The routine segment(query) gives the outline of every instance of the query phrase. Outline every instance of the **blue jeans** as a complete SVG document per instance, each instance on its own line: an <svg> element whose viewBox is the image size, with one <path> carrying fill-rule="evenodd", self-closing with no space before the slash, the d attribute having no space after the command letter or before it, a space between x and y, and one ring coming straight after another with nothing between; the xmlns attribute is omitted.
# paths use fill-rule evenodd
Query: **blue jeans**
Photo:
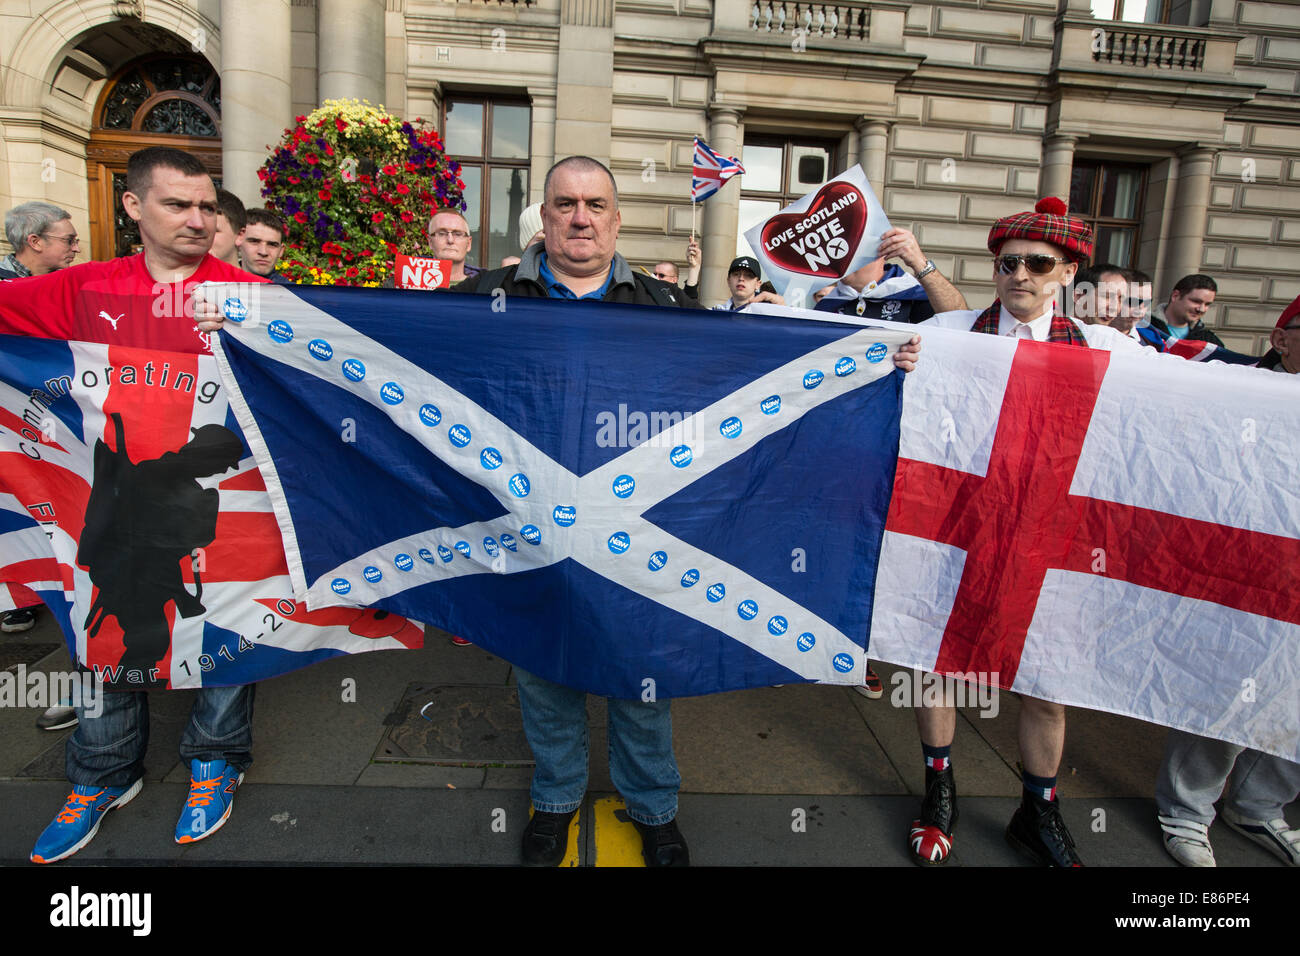
<svg viewBox="0 0 1300 956"><path fill-rule="evenodd" d="M585 795L588 777L587 693L553 683L516 667L524 730L537 763L530 793L535 810L553 813L567 813L579 808ZM625 799L629 816L642 824L658 825L675 819L680 778L672 747L670 701L649 702L608 698L609 763L613 783Z"/></svg>
<svg viewBox="0 0 1300 956"><path fill-rule="evenodd" d="M142 776L149 735L149 694L145 692L118 692L104 691L101 715L87 718L84 707L76 707L79 724L66 746L66 773L73 785L127 787ZM241 772L251 764L251 724L255 685L207 688L198 691L178 749L187 766L192 759L208 760L223 759Z"/></svg>

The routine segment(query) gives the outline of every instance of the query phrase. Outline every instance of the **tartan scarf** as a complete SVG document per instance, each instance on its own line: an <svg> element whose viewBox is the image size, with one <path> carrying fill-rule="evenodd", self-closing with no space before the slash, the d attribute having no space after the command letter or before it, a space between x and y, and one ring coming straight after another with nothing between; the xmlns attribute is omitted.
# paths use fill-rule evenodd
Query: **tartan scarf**
<svg viewBox="0 0 1300 956"><path fill-rule="evenodd" d="M1086 339L1072 321L1054 312L1051 321L1047 341L1056 343L1087 347ZM992 305L979 315L972 326L971 331L980 333L997 335L1000 323L1001 302L996 298Z"/></svg>

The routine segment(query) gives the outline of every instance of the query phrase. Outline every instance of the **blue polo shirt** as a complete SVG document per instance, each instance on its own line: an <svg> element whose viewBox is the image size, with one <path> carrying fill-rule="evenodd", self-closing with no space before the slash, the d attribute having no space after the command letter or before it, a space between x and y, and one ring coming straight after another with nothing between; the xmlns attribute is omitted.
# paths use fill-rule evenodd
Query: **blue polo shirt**
<svg viewBox="0 0 1300 956"><path fill-rule="evenodd" d="M612 262L604 284L598 289L585 295L579 296L557 279L549 268L547 256L544 252L539 257L538 263L539 269L539 277L546 289L549 297L567 299L603 299L610 287L613 279L613 271Z"/></svg>

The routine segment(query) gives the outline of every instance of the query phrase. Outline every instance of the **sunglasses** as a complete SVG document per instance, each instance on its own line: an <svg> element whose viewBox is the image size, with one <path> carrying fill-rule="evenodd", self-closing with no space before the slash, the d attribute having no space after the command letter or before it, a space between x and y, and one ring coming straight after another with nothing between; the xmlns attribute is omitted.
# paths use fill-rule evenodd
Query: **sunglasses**
<svg viewBox="0 0 1300 956"><path fill-rule="evenodd" d="M1029 273L1036 275L1047 275L1055 268L1057 263L1065 263L1068 259L1042 254L1032 254L1028 255L1000 255L995 257L994 261L999 272L1005 275L1013 275L1022 263Z"/></svg>

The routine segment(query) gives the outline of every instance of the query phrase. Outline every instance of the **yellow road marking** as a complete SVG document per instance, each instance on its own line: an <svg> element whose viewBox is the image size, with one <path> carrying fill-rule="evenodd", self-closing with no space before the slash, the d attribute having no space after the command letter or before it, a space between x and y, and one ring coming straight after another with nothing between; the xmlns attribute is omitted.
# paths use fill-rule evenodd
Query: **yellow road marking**
<svg viewBox="0 0 1300 956"><path fill-rule="evenodd" d="M624 799L615 796L596 799L593 806L593 817L595 857L594 865L598 867L644 867L640 835L630 819L626 818Z"/></svg>

